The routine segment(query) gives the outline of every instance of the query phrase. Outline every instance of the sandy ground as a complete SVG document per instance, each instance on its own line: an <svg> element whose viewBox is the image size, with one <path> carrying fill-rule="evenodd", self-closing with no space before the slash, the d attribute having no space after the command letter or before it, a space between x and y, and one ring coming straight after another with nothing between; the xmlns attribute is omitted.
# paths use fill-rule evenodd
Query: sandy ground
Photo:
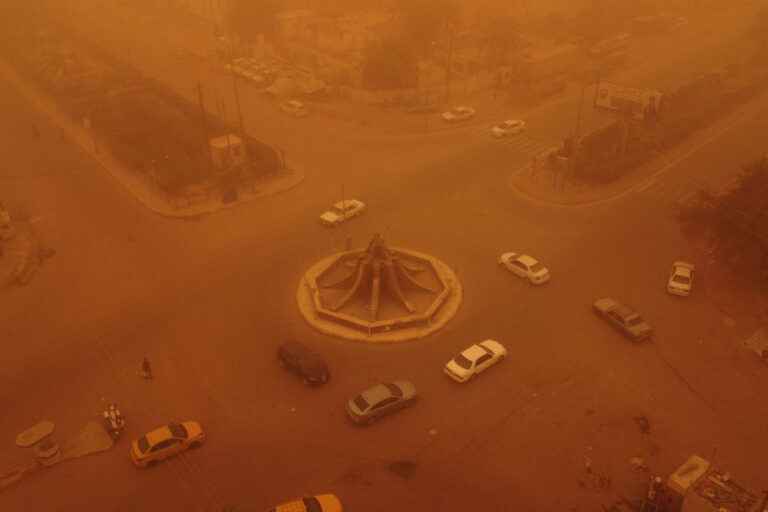
<svg viewBox="0 0 768 512"><path fill-rule="evenodd" d="M764 132L765 116L758 116L692 155L651 187L612 204L579 209L539 206L517 199L504 184L509 168L526 162L526 152L458 131L410 142L372 139L344 151L319 137L310 139L304 155L317 169L300 189L193 222L168 221L146 212L82 153L69 146L4 84L0 84L4 132L0 142L4 163L0 175L8 205L36 216L39 235L58 251L29 285L0 294L0 336L6 348L0 373L0 402L8 412L0 417L0 459L11 467L27 459L11 442L17 433L43 418L53 419L63 436L73 435L109 401L117 401L128 418L128 432L114 450L43 471L0 495L2 510L214 510L229 502L263 509L295 495L332 491L352 510L537 510L591 510L640 493L648 474L633 472L628 459L639 455L655 471L666 475L692 452L709 457L758 491L766 485L762 459L768 412L760 391L768 384L768 371L737 343L757 326L750 307L741 301L724 307L713 284L718 271L681 233L674 217L674 201L698 175L731 171L766 147L754 134ZM294 293L300 276L311 263L341 247L347 235L360 247L378 230L392 243L431 253L452 266L463 281L465 303L442 333L411 344L379 347L327 338L309 329L296 310ZM130 466L127 441L171 419L199 419L209 435L206 446L143 472ZM423 397L418 405L369 428L355 428L344 418L343 401L373 382L399 378L412 379ZM274 348L287 337L296 337L317 348L328 359L334 379L324 388L308 389L274 363ZM468 385L456 385L442 374L441 366L460 349L487 336L501 340L511 352L507 360ZM639 308L659 333L650 344L632 345L591 314L590 301L607 294ZM496 256L506 250L524 250L544 260L554 275L549 285L534 289L496 267ZM369 204L370 213L337 230L321 229L315 218L338 195L341 183ZM670 263L682 257L702 264L694 295L686 300L668 296L662 291ZM612 482L609 488L595 488L584 472L585 458ZM157 378L149 384L136 375L143 355L151 358ZM398 460L411 464L414 472L406 478L389 469ZM633 418L647 416L651 431L643 435ZM33 122L40 128L39 140L23 128Z"/></svg>

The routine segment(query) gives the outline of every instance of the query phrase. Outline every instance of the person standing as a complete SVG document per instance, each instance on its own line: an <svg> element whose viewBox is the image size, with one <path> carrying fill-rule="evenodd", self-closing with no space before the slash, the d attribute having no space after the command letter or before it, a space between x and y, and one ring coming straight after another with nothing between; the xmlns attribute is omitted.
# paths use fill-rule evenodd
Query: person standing
<svg viewBox="0 0 768 512"><path fill-rule="evenodd" d="M143 378L147 380L151 380L153 378L151 366L149 359L145 356L143 359L142 364L142 374Z"/></svg>

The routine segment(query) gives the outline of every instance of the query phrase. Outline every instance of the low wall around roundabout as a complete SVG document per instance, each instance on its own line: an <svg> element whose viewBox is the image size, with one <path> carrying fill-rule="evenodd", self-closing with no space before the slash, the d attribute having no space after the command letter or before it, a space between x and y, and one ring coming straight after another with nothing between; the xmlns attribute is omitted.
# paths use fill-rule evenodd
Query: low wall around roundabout
<svg viewBox="0 0 768 512"><path fill-rule="evenodd" d="M359 250L337 253L322 259L310 267L301 278L297 290L297 303L300 311L305 319L312 327L325 334L349 340L373 343L391 343L407 341L423 338L432 334L444 327L455 315L463 299L463 289L454 271L443 262L429 255L407 249L392 247L394 251L424 259L430 261L439 277L451 291L449 295L427 325L394 329L387 332L381 332L369 334L358 329L345 326L322 317L316 309L314 297L316 291L311 283L341 256L348 254L357 254Z"/></svg>

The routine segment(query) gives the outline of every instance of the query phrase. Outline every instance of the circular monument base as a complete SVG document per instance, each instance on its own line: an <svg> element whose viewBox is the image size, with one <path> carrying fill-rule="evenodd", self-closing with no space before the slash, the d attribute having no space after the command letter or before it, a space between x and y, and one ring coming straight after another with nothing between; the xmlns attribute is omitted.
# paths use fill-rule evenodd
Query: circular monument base
<svg viewBox="0 0 768 512"><path fill-rule="evenodd" d="M297 292L297 301L299 309L305 319L312 327L325 334L350 340L374 343L389 343L407 341L423 338L432 334L444 327L447 323L457 312L462 300L462 287L453 270L440 260L426 254L404 249L396 249L401 252L416 255L431 262L435 270L443 280L450 288L451 292L427 325L403 328L394 328L389 331L370 334L354 328L343 325L322 317L317 313L310 283L314 280L307 278L320 275L327 269L342 255L347 253L338 253L327 257L319 261L307 270L300 280ZM349 251L355 253L360 251Z"/></svg>

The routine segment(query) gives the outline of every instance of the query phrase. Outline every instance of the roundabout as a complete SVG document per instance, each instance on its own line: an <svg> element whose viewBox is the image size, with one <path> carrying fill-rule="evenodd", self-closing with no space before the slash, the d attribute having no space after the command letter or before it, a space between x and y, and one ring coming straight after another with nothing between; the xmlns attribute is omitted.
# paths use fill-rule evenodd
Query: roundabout
<svg viewBox="0 0 768 512"><path fill-rule="evenodd" d="M432 334L442 328L457 312L462 299L462 287L455 273L447 264L428 254L397 247L388 247L381 236L376 233L366 248L337 253L322 259L309 268L301 278L297 291L297 303L302 314L308 323L322 333L351 340L370 342L397 342L418 339Z"/></svg>

